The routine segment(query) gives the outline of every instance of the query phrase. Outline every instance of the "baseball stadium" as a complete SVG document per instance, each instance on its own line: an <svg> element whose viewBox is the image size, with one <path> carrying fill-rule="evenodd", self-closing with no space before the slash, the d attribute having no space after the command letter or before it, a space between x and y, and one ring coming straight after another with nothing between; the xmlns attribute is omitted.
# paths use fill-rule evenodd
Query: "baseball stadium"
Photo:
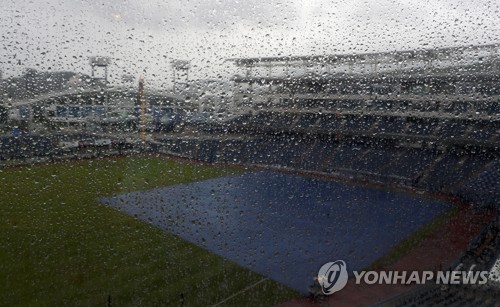
<svg viewBox="0 0 500 307"><path fill-rule="evenodd" d="M238 72L222 86L230 89L223 95L196 97L187 88L203 87L205 83L187 80L189 61L172 62L178 90L166 91L151 90L142 79L137 87L107 88L107 58L91 58L92 69L106 68L106 77L86 76L88 85L63 87L31 95L16 95L13 79L1 79L2 97L15 97L2 105L0 151L1 270L0 301L2 305L56 305L77 303L83 305L226 305L381 305L438 304L450 299L457 304L497 304L500 266L499 201L500 61L498 44L433 49L313 56L280 56L226 59ZM489 271L487 285L383 285L355 284L352 270L439 271ZM350 276L345 289L326 297L316 279L321 265L337 260L345 261ZM25 79L27 89L38 80L45 80L48 73L30 70ZM70 86L75 74L51 72ZM225 108L210 109L214 103Z"/></svg>

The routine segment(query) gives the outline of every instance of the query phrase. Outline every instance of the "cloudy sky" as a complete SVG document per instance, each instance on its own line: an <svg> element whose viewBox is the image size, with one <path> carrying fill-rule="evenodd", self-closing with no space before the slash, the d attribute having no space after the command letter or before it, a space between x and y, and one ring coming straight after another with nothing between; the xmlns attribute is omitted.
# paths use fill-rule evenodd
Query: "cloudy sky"
<svg viewBox="0 0 500 307"><path fill-rule="evenodd" d="M117 84L122 75L145 76L146 80L158 87L170 86L172 73L168 63L173 59L191 60L192 65L191 78L226 79L236 71L223 59L237 57L352 53L495 43L500 42L500 0L405 0L344 0L265 1L249 0L156 0L143 1L121 0L106 1L88 0L0 0L0 31L2 46L0 50L0 69L5 77L19 74L28 67L44 70L71 70L90 74L89 55L99 55L113 57L113 63L110 68L111 80Z"/></svg>

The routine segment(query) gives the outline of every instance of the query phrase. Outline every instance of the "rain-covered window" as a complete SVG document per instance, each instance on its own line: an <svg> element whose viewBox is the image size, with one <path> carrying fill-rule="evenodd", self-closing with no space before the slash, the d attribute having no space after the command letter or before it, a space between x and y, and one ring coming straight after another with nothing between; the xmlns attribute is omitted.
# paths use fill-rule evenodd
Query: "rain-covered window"
<svg viewBox="0 0 500 307"><path fill-rule="evenodd" d="M110 1L73 0L2 1L0 9L0 306L94 305L99 306L243 306L300 305L496 305L500 300L500 156L500 4L495 1L336 1L238 1L234 0Z"/></svg>

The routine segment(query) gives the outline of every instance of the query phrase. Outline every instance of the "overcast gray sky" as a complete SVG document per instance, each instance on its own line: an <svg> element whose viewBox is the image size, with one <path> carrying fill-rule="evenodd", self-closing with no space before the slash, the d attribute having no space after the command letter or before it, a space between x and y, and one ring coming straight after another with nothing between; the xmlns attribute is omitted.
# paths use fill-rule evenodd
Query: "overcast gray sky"
<svg viewBox="0 0 500 307"><path fill-rule="evenodd" d="M500 42L500 1L471 0L431 0L427 1L407 0L354 0L338 1L316 0L303 1L211 0L125 1L67 0L0 0L0 32L2 44L0 51L0 68L6 76L17 75L28 67L57 70L71 70L90 74L88 57L92 55L111 56L114 64L110 67L111 78L116 82L123 74L144 75L154 86L169 86L172 73L168 63L173 59L192 60L191 77L196 78L227 78L235 72L223 59L234 57L351 53L494 43Z"/></svg>

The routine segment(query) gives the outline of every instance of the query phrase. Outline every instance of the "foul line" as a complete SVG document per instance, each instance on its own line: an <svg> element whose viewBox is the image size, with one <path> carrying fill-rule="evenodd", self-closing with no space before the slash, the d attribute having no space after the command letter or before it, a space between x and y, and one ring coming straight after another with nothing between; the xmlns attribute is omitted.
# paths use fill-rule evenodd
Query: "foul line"
<svg viewBox="0 0 500 307"><path fill-rule="evenodd" d="M239 291L225 299L211 306L214 306L212 307L218 306L226 302L236 296L246 291L251 288L252 288L261 283L269 279L267 278L263 278L263 279L259 281L254 284L247 287Z"/></svg>

